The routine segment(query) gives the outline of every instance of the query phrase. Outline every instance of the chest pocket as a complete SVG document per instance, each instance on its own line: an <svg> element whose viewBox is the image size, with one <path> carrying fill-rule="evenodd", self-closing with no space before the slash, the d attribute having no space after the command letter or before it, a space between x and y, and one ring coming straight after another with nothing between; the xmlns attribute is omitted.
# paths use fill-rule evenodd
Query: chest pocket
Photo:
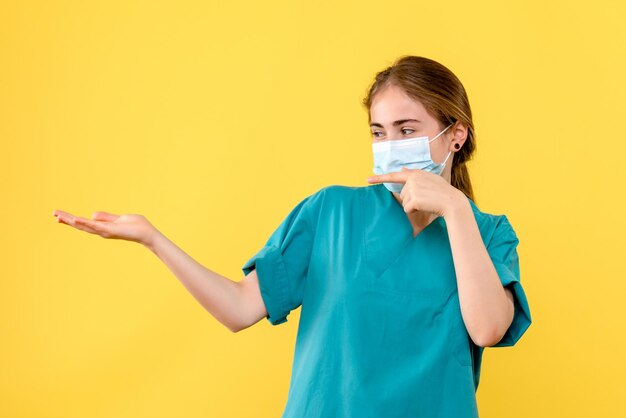
<svg viewBox="0 0 626 418"><path fill-rule="evenodd" d="M387 293L430 297L444 301L457 289L456 276L444 218L437 218L414 238L410 235L394 234L388 231L382 234L364 236L364 244L365 261L370 271L370 284L373 289Z"/></svg>

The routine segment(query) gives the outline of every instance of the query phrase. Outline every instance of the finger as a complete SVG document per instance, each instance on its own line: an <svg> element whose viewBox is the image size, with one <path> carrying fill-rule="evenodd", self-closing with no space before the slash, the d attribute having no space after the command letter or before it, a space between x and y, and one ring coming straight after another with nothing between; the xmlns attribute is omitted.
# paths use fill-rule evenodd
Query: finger
<svg viewBox="0 0 626 418"><path fill-rule="evenodd" d="M74 216L67 212L59 210L54 210L52 214L54 215L52 216L57 216L65 215L66 217L70 217Z"/></svg>
<svg viewBox="0 0 626 418"><path fill-rule="evenodd" d="M368 178L368 182L371 184L383 182L389 182L402 183L406 182L408 176L411 170L405 171L389 173L378 175L372 176Z"/></svg>
<svg viewBox="0 0 626 418"><path fill-rule="evenodd" d="M64 223L70 225L72 225L74 217L74 216L71 215L65 212L60 212L62 213L58 213L56 220L59 223Z"/></svg>
<svg viewBox="0 0 626 418"><path fill-rule="evenodd" d="M409 193L408 189L410 188L406 187L406 183L404 188L403 186L400 192L400 195L403 200L405 198L407 193Z"/></svg>
<svg viewBox="0 0 626 418"><path fill-rule="evenodd" d="M103 231L107 229L107 224L101 221L90 220L88 219L79 217L75 217L74 222L79 225L88 227L95 230L99 231Z"/></svg>
<svg viewBox="0 0 626 418"><path fill-rule="evenodd" d="M413 198L409 196L407 198L403 200L403 210L406 212L404 213L409 213L415 210L412 203Z"/></svg>
<svg viewBox="0 0 626 418"><path fill-rule="evenodd" d="M115 224L107 222L100 221L96 221L83 218L75 218L75 226L82 228L86 228L83 230L97 234L105 238L109 238L116 235L114 231Z"/></svg>
<svg viewBox="0 0 626 418"><path fill-rule="evenodd" d="M91 233L96 234L99 232L95 230L91 227L87 225L77 222L76 221L77 217L69 217L64 214L62 214L57 218L57 222L62 223L80 230Z"/></svg>
<svg viewBox="0 0 626 418"><path fill-rule="evenodd" d="M70 226L76 227L75 228L92 234L101 235L101 232L87 225L77 222L73 221L75 222Z"/></svg>
<svg viewBox="0 0 626 418"><path fill-rule="evenodd" d="M119 218L119 215L117 215L110 213L102 211L97 211L92 214L92 218L95 220L100 221L113 222Z"/></svg>

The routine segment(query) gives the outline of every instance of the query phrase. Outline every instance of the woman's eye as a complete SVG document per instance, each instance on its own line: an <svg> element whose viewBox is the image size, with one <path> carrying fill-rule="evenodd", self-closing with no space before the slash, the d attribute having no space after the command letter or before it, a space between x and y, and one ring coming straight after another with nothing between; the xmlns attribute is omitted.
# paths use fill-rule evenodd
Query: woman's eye
<svg viewBox="0 0 626 418"><path fill-rule="evenodd" d="M373 136L378 138L379 137L378 134L383 134L380 132L373 132L372 135Z"/></svg>
<svg viewBox="0 0 626 418"><path fill-rule="evenodd" d="M413 133L415 130L409 128L406 128L402 129L402 131L405 135L409 135ZM404 132L408 130L409 131L412 131L408 133L406 133Z"/></svg>

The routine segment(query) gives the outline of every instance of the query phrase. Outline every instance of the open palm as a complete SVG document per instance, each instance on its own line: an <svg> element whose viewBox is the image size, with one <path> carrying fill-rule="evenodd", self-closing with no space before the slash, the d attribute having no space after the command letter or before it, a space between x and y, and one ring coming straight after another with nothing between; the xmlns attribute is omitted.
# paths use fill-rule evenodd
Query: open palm
<svg viewBox="0 0 626 418"><path fill-rule="evenodd" d="M136 214L129 214L117 215L100 211L93 213L92 219L82 218L60 210L55 210L52 215L57 217L57 222L66 224L75 228L110 239L120 239L132 241L144 244L148 243L156 230L152 224L142 215Z"/></svg>

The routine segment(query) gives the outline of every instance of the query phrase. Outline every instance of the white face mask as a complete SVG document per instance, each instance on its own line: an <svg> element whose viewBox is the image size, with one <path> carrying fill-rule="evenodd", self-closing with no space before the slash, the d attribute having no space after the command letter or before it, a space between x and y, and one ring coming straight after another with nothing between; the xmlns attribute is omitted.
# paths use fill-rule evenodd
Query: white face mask
<svg viewBox="0 0 626 418"><path fill-rule="evenodd" d="M454 124L451 124L430 140L425 136L400 140L389 140L372 143L374 162L374 173L377 175L401 171L402 167L410 169L419 169L431 172L435 174L440 174L445 167L445 165L452 152L450 150L443 163L438 164L434 162L431 157L429 143L435 140ZM403 187L403 183L384 183L385 187L392 192L400 192Z"/></svg>

